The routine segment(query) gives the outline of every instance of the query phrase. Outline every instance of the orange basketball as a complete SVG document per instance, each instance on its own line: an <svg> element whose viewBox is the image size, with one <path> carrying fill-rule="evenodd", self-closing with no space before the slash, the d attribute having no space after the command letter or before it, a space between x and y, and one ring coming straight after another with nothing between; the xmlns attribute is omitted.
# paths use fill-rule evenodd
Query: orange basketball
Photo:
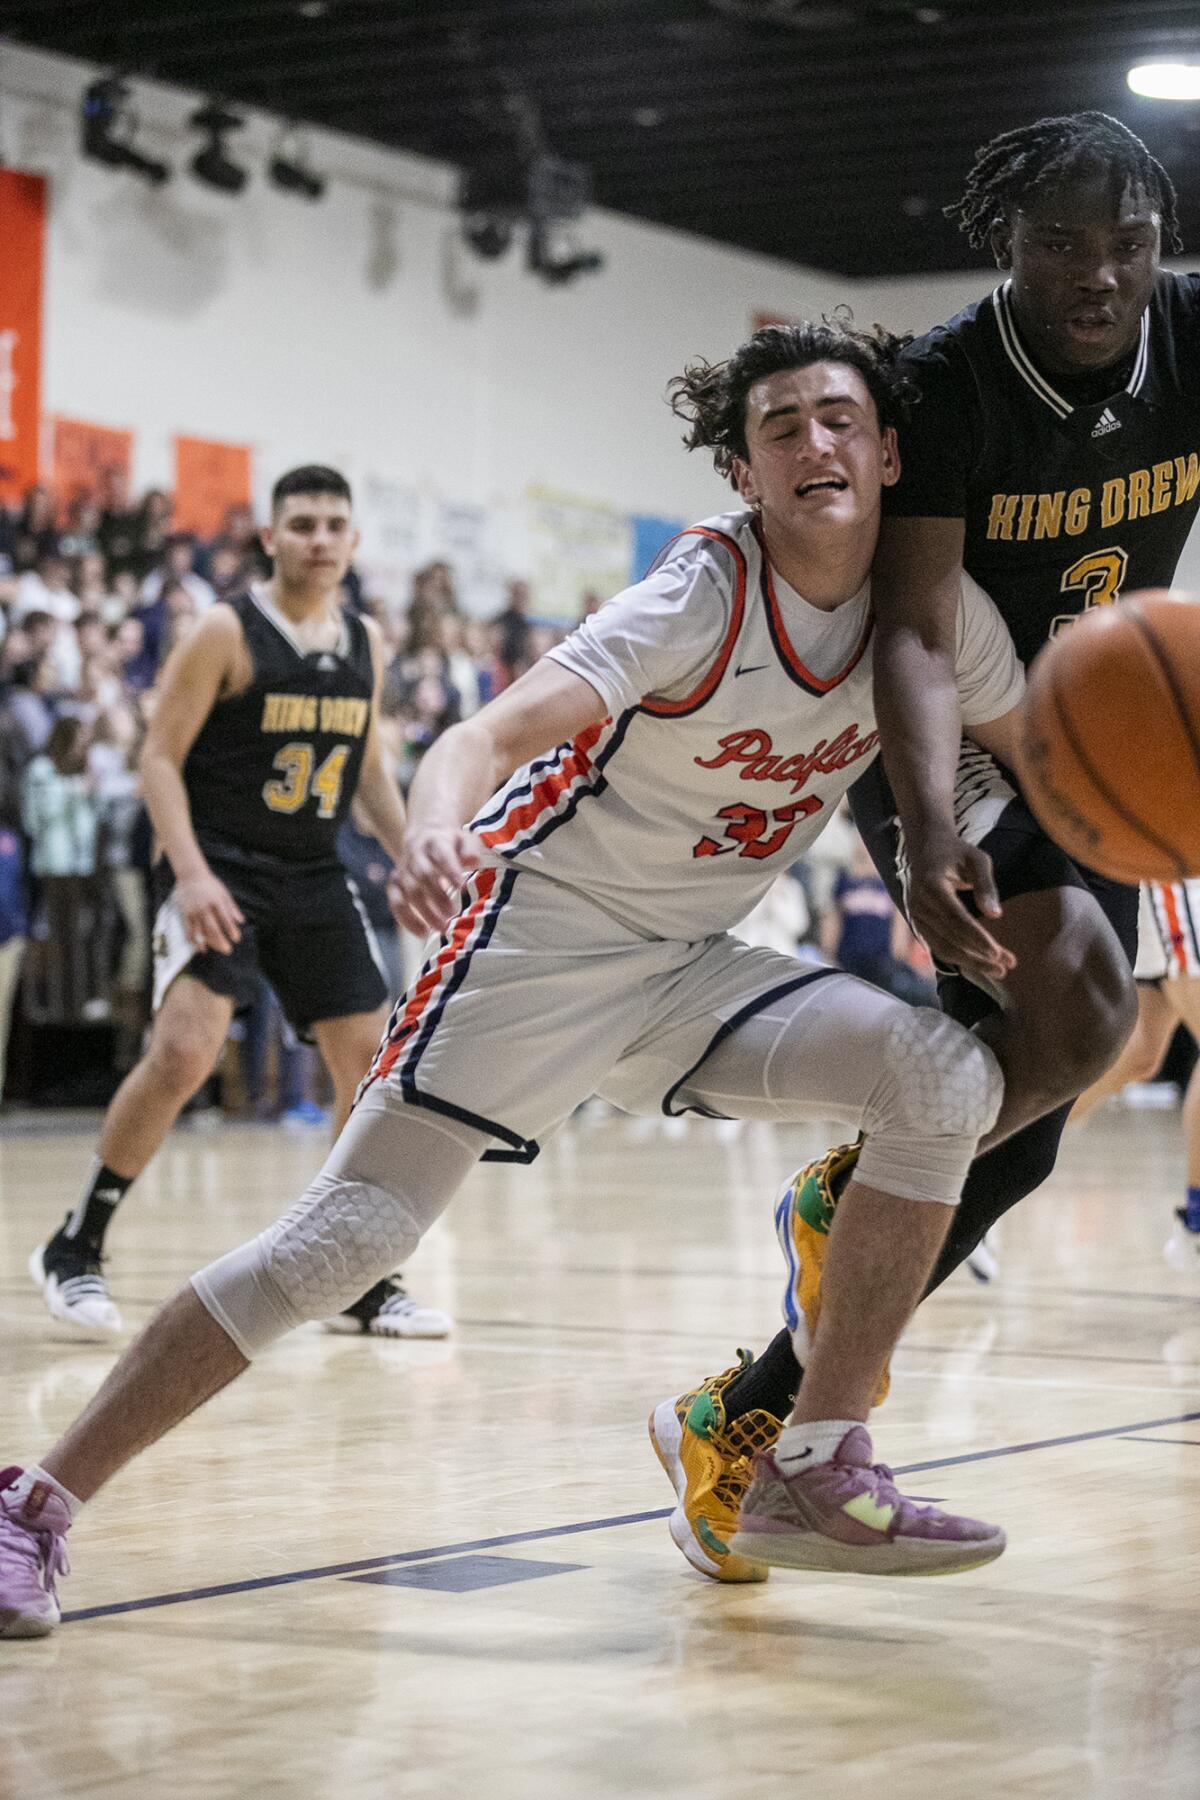
<svg viewBox="0 0 1200 1800"><path fill-rule="evenodd" d="M1026 799L1046 831L1079 863L1121 881L1172 880L1200 874L1200 603L1180 594L1154 589L1087 612L1038 653L1031 667L1022 720L1020 778Z"/></svg>

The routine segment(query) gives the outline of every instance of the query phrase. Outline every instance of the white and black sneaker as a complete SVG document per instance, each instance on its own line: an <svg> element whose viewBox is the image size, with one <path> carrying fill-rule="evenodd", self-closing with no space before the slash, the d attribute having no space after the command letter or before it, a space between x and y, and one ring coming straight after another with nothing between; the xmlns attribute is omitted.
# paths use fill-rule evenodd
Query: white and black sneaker
<svg viewBox="0 0 1200 1800"><path fill-rule="evenodd" d="M978 1281L985 1284L996 1280L999 1274L999 1260L993 1245L989 1240L990 1234L986 1233L965 1259L965 1266L971 1275Z"/></svg>
<svg viewBox="0 0 1200 1800"><path fill-rule="evenodd" d="M48 1309L55 1319L69 1326L77 1336L96 1342L109 1341L122 1330L121 1316L111 1297L102 1270L102 1257L86 1242L68 1238L60 1231L33 1252L28 1263L29 1273L41 1292Z"/></svg>
<svg viewBox="0 0 1200 1800"><path fill-rule="evenodd" d="M346 1334L364 1334L413 1339L439 1339L448 1336L453 1327L453 1321L445 1311L421 1305L410 1298L396 1275L377 1282L354 1306L323 1322L325 1331Z"/></svg>

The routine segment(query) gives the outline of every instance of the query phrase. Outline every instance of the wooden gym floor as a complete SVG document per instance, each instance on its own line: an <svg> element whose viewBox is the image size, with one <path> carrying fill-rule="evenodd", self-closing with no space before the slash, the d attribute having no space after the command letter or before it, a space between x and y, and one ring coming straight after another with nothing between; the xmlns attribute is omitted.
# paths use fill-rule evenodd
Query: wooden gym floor
<svg viewBox="0 0 1200 1800"><path fill-rule="evenodd" d="M979 1573L924 1583L776 1574L765 1585L722 1589L689 1571L664 1530L670 1491L645 1441L649 1407L774 1333L780 1271L769 1211L778 1178L824 1143L824 1133L690 1124L683 1134L585 1112L529 1169L481 1168L411 1267L411 1289L458 1317L449 1342L407 1345L299 1332L99 1497L73 1532L68 1622L49 1641L0 1645L0 1800L90 1797L468 1800L724 1800L882 1794L889 1800L1127 1800L1200 1794L1200 1279L1171 1272L1160 1255L1183 1170L1177 1116L1106 1111L1071 1139L1052 1184L1004 1225L1001 1281L987 1289L960 1275L919 1313L897 1358L893 1398L874 1422L878 1454L910 1472L905 1486L1005 1524L1009 1553ZM321 1159L320 1137L201 1121L180 1129L125 1205L111 1236L113 1289L132 1328L193 1269L275 1215ZM26 1278L25 1257L74 1197L91 1150L95 1119L7 1118L0 1147L0 1461L34 1459L85 1401L112 1360L108 1351L64 1340Z"/></svg>

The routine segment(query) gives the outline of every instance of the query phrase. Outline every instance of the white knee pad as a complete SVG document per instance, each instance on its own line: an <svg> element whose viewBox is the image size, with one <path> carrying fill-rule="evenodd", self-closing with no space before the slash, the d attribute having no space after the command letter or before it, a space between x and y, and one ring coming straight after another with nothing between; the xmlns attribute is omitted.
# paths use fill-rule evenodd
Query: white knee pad
<svg viewBox="0 0 1200 1800"><path fill-rule="evenodd" d="M261 1235L193 1276L192 1284L202 1303L249 1359L301 1322L331 1317L353 1304L376 1282L409 1258L419 1242L423 1228L406 1196L323 1170L295 1206Z"/></svg>
<svg viewBox="0 0 1200 1800"><path fill-rule="evenodd" d="M979 1137L995 1122L1003 1094L1003 1076L994 1054L979 1038L948 1017L929 1008L912 1007L901 1010L888 1026L887 1065L891 1081L890 1103L896 1117L939 1134Z"/></svg>
<svg viewBox="0 0 1200 1800"><path fill-rule="evenodd" d="M884 1069L862 1123L867 1136L856 1177L865 1184L913 1198L956 1204L978 1140L996 1120L1003 1095L1003 1076L995 1056L981 1040L954 1021L929 1008L899 1008L888 1026Z"/></svg>

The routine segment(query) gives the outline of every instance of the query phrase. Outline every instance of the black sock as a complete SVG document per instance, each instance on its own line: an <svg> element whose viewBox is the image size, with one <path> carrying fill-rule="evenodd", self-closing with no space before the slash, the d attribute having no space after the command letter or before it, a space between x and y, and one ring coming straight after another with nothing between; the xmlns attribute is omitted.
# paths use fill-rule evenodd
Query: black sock
<svg viewBox="0 0 1200 1800"><path fill-rule="evenodd" d="M790 1334L782 1329L753 1364L732 1381L723 1398L727 1422L753 1410L766 1410L781 1419L787 1418L800 1385L802 1371L795 1357Z"/></svg>
<svg viewBox="0 0 1200 1800"><path fill-rule="evenodd" d="M79 1203L61 1228L61 1236L82 1243L98 1255L102 1249L105 1235L113 1214L135 1178L121 1176L95 1159Z"/></svg>

